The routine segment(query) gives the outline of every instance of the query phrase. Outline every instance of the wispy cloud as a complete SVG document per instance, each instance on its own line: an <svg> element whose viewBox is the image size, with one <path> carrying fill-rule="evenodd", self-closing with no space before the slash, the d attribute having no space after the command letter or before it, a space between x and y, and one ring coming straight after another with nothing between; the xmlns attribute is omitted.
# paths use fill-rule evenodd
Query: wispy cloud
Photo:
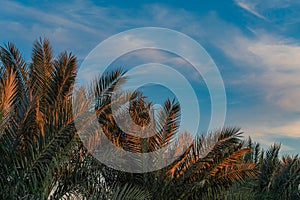
<svg viewBox="0 0 300 200"><path fill-rule="evenodd" d="M251 68L255 75L250 77L244 81L252 81L255 85L260 86L265 93L265 99L269 101L269 103L275 104L286 110L293 111L300 111L300 81L299 77L300 71L300 61L299 57L300 53L300 46L295 41L291 41L285 38L266 34L262 34L259 38L250 39L241 35L236 36L231 42L221 47L228 56L240 63L241 66Z"/></svg>
<svg viewBox="0 0 300 200"><path fill-rule="evenodd" d="M283 26L289 26L296 23L299 23L300 19L299 9L300 7L300 2L298 1L282 0L267 0L263 1L257 0L235 0L236 5L242 8L246 11L258 17L259 18L271 23L280 25L277 27L283 29L282 25Z"/></svg>
<svg viewBox="0 0 300 200"><path fill-rule="evenodd" d="M256 37L247 37L240 32L236 32L223 43L220 47L225 54L235 62L237 68L239 68L243 71L247 72L244 77L238 80L238 85L243 88L247 85L252 88L257 88L253 91L260 91L258 97L251 93L248 98L253 99L259 98L258 105L253 105L246 100L242 108L237 108L234 112L231 121L235 121L238 125L242 126L246 133L250 135L253 139L261 143L266 147L275 142L282 142L282 148L284 152L296 152L300 150L298 146L290 146L288 141L293 141L293 138L300 138L300 121L298 113L300 112L300 81L299 77L300 71L300 61L299 57L300 53L300 46L298 42L293 39L287 38L265 31L256 31ZM285 138L284 142L281 141Z"/></svg>
<svg viewBox="0 0 300 200"><path fill-rule="evenodd" d="M256 5L258 4L249 1L249 2L238 0L236 2L236 3L238 6L244 9L257 17L263 19L263 20L267 20L265 16L262 15L256 11Z"/></svg>
<svg viewBox="0 0 300 200"><path fill-rule="evenodd" d="M0 30L0 34L5 36L11 41L17 42L20 40L31 43L35 39L40 36L49 38L55 47L62 50L71 49L82 59L86 54L102 40L121 31L144 26L158 26L176 29L180 31L190 29L195 25L196 20L193 15L181 9L175 11L168 7L158 4L146 4L138 10L134 12L130 9L115 7L102 7L90 1L76 1L71 5L68 3L48 3L47 8L32 4L29 5L22 3L7 1L2 1L0 9L1 20L0 25L7 28Z"/></svg>
<svg viewBox="0 0 300 200"><path fill-rule="evenodd" d="M300 119L290 122L286 122L285 124L278 126L274 125L274 126L267 125L265 126L262 124L257 124L256 126L246 125L244 126L243 130L246 131L246 135L249 135L254 141L258 141L265 148L269 147L270 146L276 142L277 143L281 143L283 153L298 153L300 149L298 145L297 146L297 141L300 141ZM296 142L291 142L294 141Z"/></svg>
<svg viewBox="0 0 300 200"><path fill-rule="evenodd" d="M13 14L17 17L22 17L27 20L32 20L36 21L36 24L44 23L45 25L49 26L49 25L80 30L84 31L88 33L96 33L95 29L93 29L81 23L77 23L75 19L71 19L70 16L61 16L61 13L56 13L55 10L47 10L45 13L45 10L40 10L37 8L30 7L22 4L20 3L8 1L3 1L2 3L2 7L1 11L9 14Z"/></svg>

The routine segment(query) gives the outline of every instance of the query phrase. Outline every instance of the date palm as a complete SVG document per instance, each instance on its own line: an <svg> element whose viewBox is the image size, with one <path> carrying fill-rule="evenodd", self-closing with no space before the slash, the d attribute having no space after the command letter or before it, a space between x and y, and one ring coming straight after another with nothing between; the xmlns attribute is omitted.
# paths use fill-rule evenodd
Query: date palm
<svg viewBox="0 0 300 200"><path fill-rule="evenodd" d="M241 185L235 185L228 191L225 199L235 200L236 199L262 199L266 200L271 199L284 199L288 200L299 199L300 197L299 182L300 184L300 160L298 155L292 156L287 155L280 157L279 153L281 145L275 143L265 151L261 149L260 145L257 143L252 144L251 138L249 138L248 147L253 150L246 155L247 160L257 164L259 171L258 176L254 179L249 177L246 182Z"/></svg>
<svg viewBox="0 0 300 200"><path fill-rule="evenodd" d="M259 165L260 169L260 174L256 182L254 189L256 192L256 199L272 199L276 198L283 199L298 199L300 196L300 192L298 189L300 182L300 160L298 155L292 156L282 156L282 158L279 157L280 144L274 144L265 152L266 153L262 152L260 161Z"/></svg>
<svg viewBox="0 0 300 200"><path fill-rule="evenodd" d="M185 137L192 137L187 133L178 138L175 137L178 131L180 116L180 106L175 100L171 101L167 99L163 105L162 108L157 116L158 120L148 131L152 132L150 137L144 138L136 137L120 129L112 114L111 108L102 109L104 106L100 104L95 107L99 109L98 116L98 121L102 126L105 137L109 138L114 145L134 153L154 152L162 147L172 143L169 154L174 154L169 156L177 156L178 158L168 166L157 171L139 174L133 174L111 170L113 171L103 178L109 182L119 181L124 184L129 182L141 184L150 191L154 195L155 199L179 199L200 198L205 199L222 198L222 195L231 185L245 181L247 177L256 177L257 167L255 163L245 161L244 158L252 149L245 147L241 137L241 132L236 128L226 128L208 135L196 138L186 149L182 155L176 155L176 149L180 148L186 138ZM153 120L151 105L141 93L136 93L129 98L130 101L128 109L134 122L142 127L147 126L149 121ZM137 165L143 168L143 163L142 159L137 159L133 166L138 169ZM110 95L105 95L111 102ZM136 110L142 111L142 116L140 112L136 112ZM128 120L124 116L123 121ZM122 119L122 108L120 114ZM153 159L159 161L155 156ZM133 105L137 106L132 108Z"/></svg>
<svg viewBox="0 0 300 200"><path fill-rule="evenodd" d="M93 159L85 154L85 149L82 145L77 135L72 110L72 94L77 68L76 56L63 52L59 56L54 57L48 40L40 40L34 43L30 65L26 63L18 49L11 43L4 47L0 47L0 162L0 183L1 199L44 199L51 198L56 199L76 195L82 198L86 196L93 197L96 193L90 194L87 187L81 181L98 183L96 178L88 180L93 176L85 176L85 179L77 180L72 179L76 172L82 172L89 169ZM112 192L107 192L107 188L98 186L95 190L103 198L120 198L121 194L131 198L142 197L147 198L148 194L138 188L128 185L121 188L116 185L110 188ZM97 170L93 170L94 174L99 178L102 166L100 164ZM118 72L112 74L113 79L118 78ZM92 173L87 170L86 174Z"/></svg>
<svg viewBox="0 0 300 200"><path fill-rule="evenodd" d="M155 198L160 199L219 198L232 185L243 181L248 177L254 177L256 173L256 164L245 162L243 158L249 152L249 148L244 147L239 129L231 128L224 129L203 137L198 137L187 147L183 154L179 155L175 150L182 145L182 140L190 135L186 134L177 139L180 116L180 104L174 100L166 100L158 114L154 117L152 105L140 92L123 92L118 87L126 80L124 71L120 68L104 74L95 80L89 88L74 88L77 66L76 57L65 52L54 58L49 41L40 39L34 43L30 65L26 63L14 45L10 44L0 49L0 101L0 190L3 199L55 199L72 197L76 196L82 199L116 199L120 198L139 199ZM75 127L75 123L79 118L88 123L89 118L86 114L86 108L97 114L97 121L102 129L96 129L102 136L91 138L99 144L103 145L101 138L105 136L116 146L125 150L137 153L154 152L163 147L171 144L169 154L177 157L170 165L153 172L143 173L128 173L112 169L100 162L91 155L89 147L84 146L79 137L81 125ZM115 101L111 96L116 93L124 102L118 109L118 115L122 118L124 109L128 109L132 119L141 128L135 131L152 131L151 137L143 138L132 135L122 131L112 116L112 105ZM143 161L138 157L134 163L143 169ZM156 121L149 129L145 129L151 121ZM126 107L125 100L129 100L129 107Z"/></svg>

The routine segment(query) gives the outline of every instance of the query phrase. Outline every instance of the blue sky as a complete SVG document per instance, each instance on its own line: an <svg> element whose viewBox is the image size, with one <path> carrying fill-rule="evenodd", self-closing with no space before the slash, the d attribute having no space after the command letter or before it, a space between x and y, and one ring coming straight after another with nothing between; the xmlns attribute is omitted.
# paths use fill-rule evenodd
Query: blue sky
<svg viewBox="0 0 300 200"><path fill-rule="evenodd" d="M94 47L109 36L134 28L153 26L168 28L184 33L199 42L207 51L218 67L224 81L227 97L227 108L226 125L240 126L245 133L264 145L269 145L275 142L283 142L283 153L300 153L300 19L300 3L296 0L267 0L262 2L258 0L206 1L131 1L10 1L3 0L0 7L0 40L3 44L9 41L17 45L23 53L25 58L29 61L33 41L40 36L49 38L56 54L64 50L71 51L78 57L80 63ZM200 82L198 93L204 97L207 93Z"/></svg>

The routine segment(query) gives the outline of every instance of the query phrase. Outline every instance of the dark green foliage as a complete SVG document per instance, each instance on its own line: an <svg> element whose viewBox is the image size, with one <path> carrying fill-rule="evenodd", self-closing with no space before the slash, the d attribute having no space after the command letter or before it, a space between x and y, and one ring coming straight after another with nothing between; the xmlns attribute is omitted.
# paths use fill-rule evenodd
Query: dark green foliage
<svg viewBox="0 0 300 200"><path fill-rule="evenodd" d="M174 100L167 99L155 116L152 105L141 92L121 91L120 86L126 79L126 72L120 68L105 73L94 81L89 88L74 88L77 66L76 56L65 52L54 58L49 41L40 39L34 43L30 64L26 64L17 48L10 43L5 47L0 47L0 194L0 199L70 199L76 197L80 199L236 199L279 199L295 199L300 196L297 189L299 182L299 158L286 156L281 159L277 158L280 146L275 145L264 153L257 144L253 144L250 139L246 145L242 139L240 130L236 128L225 128L200 137L193 138L187 133L178 134L180 118L180 104ZM170 156L176 159L158 171L143 173L128 173L110 168L97 160L90 153L90 146L83 146L84 138L78 136L90 130L90 113L95 113L101 130L97 129L95 137L87 138L89 144L107 145L101 141L104 137L108 138L115 146L134 153L154 152L168 145ZM133 131L143 134L150 133L151 137L140 138L121 130L113 117L118 117L127 123L124 113L125 109L129 110L130 116L138 127ZM113 116L114 95L117 95L122 104L117 106L117 116ZM137 158L133 161L140 170L144 167L143 159ZM160 162L165 162L163 155L156 153L154 159ZM107 151L102 154L107 157L111 152ZM184 144L185 140L191 140L190 144ZM81 126L74 125L81 120ZM183 153L179 154L177 149L182 149ZM126 107L125 101L129 101L129 106ZM147 129L151 121L155 122Z"/></svg>
<svg viewBox="0 0 300 200"><path fill-rule="evenodd" d="M252 159L252 162L257 163L259 168L259 173L256 179L247 179L246 183L241 185L235 185L227 194L226 199L248 199L267 200L280 199L289 200L300 199L300 192L299 188L300 180L300 160L298 155L292 157L290 156L283 156L280 159L279 156L280 144L274 144L266 151L261 150L258 144L251 144L252 148L252 153L253 157L251 158L247 154L247 159Z"/></svg>
<svg viewBox="0 0 300 200"><path fill-rule="evenodd" d="M131 198L145 197L149 199L149 194L140 188L128 185L121 188L116 184L109 189L118 191L114 193L109 193L108 188L100 184L103 166L98 163L94 165L95 161L91 159L78 137L74 123L74 117L72 111L72 91L76 75L77 65L76 57L65 52L54 58L49 41L40 39L34 43L31 63L27 65L14 45L10 43L5 47L0 47L0 146L0 191L1 199L50 199L68 198L68 196L77 196L81 198L96 198L98 193L102 194L102 199L116 199L127 196ZM102 78L102 85L108 85L115 81L118 71L114 71Z"/></svg>

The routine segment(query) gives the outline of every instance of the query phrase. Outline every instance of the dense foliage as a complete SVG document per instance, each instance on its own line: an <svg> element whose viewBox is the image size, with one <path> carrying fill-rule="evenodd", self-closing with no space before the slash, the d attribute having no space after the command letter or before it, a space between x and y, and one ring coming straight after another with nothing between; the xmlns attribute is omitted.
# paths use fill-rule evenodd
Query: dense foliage
<svg viewBox="0 0 300 200"><path fill-rule="evenodd" d="M225 128L200 137L196 137L181 156L176 154L176 147L181 148L183 140L191 136L187 133L182 133L180 137L176 137L180 119L180 104L174 100L167 99L156 117L153 117L152 104L139 92L123 92L118 89L119 85L126 81L126 72L120 68L104 74L98 78L87 88L74 88L77 66L76 57L70 53L64 52L55 58L48 40L39 39L34 44L30 63L26 63L18 49L12 43L0 48L0 191L1 199L66 199L70 198L89 199L245 199L294 199L299 198L298 186L300 182L300 162L298 157L285 156L280 160L278 153L280 146L275 145L265 152L261 150L258 144L254 145L251 140L247 143L242 139L240 130L236 128ZM79 136L80 132L75 125L75 120L84 118L88 121L85 110L92 105L101 129L97 131L103 135L94 137L92 142L102 145L100 137L105 136L116 146L125 150L137 153L153 152L171 143L173 144L171 154L176 156L176 160L166 167L153 172L141 173L128 173L110 168L100 162L91 155L89 147L84 146ZM155 120L155 126L150 129L153 133L151 137L145 138L136 137L121 130L112 116L112 93L119 93L124 96L129 96L130 103L128 107L131 119L142 128L134 131L144 131L151 120ZM123 116L124 106L120 108L119 117ZM143 161L137 163L143 166ZM91 95L93 100L89 102Z"/></svg>

